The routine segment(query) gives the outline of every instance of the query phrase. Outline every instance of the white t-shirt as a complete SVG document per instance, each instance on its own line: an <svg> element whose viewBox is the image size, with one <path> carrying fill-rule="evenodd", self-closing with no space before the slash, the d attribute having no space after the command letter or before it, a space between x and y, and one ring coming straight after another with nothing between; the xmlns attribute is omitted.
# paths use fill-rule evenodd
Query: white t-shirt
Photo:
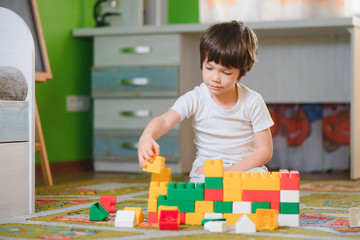
<svg viewBox="0 0 360 240"><path fill-rule="evenodd" d="M239 83L237 84L238 96L238 101L231 109L225 110L220 107L214 102L206 85L203 83L179 98L171 108L177 112L182 120L186 118L193 117L193 128L195 137L194 142L197 148L196 159L193 165L192 173L198 166L204 165L205 159L223 159L224 166L232 165L240 161L255 151L254 133L261 131L270 127L274 124L264 101L261 95Z"/></svg>

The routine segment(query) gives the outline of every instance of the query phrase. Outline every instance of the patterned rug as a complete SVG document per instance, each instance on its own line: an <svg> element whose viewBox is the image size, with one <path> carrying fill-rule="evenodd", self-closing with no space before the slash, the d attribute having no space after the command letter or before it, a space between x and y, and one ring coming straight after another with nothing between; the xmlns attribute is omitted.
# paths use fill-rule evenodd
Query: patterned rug
<svg viewBox="0 0 360 240"><path fill-rule="evenodd" d="M133 228L114 228L114 221L115 215L113 214L105 221L89 221L89 209L92 204L99 201L100 195L117 195L117 210L122 209L127 206L137 206L142 208L146 218L147 210L147 197L150 178L149 174L120 174L116 177L106 178L89 181L75 182L71 184L48 187L41 187L36 189L36 213L31 215L0 219L0 239L58 239L62 240L81 239L119 239L123 240L144 239L183 240L184 236L188 239L212 239L217 240L226 239L253 240L258 239L262 240L281 239L345 239L360 238L360 228L353 228L349 227L348 209L351 207L360 206L360 181L343 180L339 181L301 181L300 218L300 227L282 227L273 231L265 230L249 235L237 235L233 229L223 234L216 234L207 232L200 226L181 226L179 231L159 231L156 225L144 223ZM174 182L189 181L184 177L173 177Z"/></svg>

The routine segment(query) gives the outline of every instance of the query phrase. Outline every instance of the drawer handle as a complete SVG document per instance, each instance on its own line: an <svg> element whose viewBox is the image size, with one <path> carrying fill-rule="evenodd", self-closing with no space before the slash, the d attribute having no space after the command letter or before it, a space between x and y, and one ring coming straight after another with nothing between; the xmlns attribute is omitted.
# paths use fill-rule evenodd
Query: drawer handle
<svg viewBox="0 0 360 240"><path fill-rule="evenodd" d="M130 47L122 48L121 47L120 52L125 53L142 54L149 54L151 51L151 47L149 46L137 46L135 47Z"/></svg>
<svg viewBox="0 0 360 240"><path fill-rule="evenodd" d="M152 114L150 110L135 110L133 111L121 111L120 114L121 116L132 117L140 117L138 118L145 117L150 117Z"/></svg>
<svg viewBox="0 0 360 240"><path fill-rule="evenodd" d="M137 142L123 142L122 144L121 142L121 147L125 149L137 150L136 149L138 148L138 144L140 143Z"/></svg>
<svg viewBox="0 0 360 240"><path fill-rule="evenodd" d="M127 79L122 79L118 80L118 84L121 85L126 85L139 86L143 86L148 84L149 83L149 79L147 78L131 78Z"/></svg>

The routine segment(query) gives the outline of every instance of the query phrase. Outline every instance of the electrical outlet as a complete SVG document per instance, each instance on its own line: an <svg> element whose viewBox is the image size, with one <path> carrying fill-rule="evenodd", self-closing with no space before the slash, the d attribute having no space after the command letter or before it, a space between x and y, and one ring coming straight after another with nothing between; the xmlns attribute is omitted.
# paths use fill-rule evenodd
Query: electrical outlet
<svg viewBox="0 0 360 240"><path fill-rule="evenodd" d="M90 97L88 96L72 96L68 95L66 100L67 102L67 111L70 112L84 112L89 111L90 107Z"/></svg>

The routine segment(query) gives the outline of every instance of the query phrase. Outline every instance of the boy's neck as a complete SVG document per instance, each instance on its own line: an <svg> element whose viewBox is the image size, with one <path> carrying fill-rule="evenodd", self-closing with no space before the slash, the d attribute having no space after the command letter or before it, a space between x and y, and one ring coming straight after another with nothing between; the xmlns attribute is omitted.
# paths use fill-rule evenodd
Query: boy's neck
<svg viewBox="0 0 360 240"><path fill-rule="evenodd" d="M238 95L237 84L234 85L236 86L229 91L224 94L220 95L213 95L211 96L212 98L218 106L225 110L228 110L234 107L236 104L238 100Z"/></svg>

